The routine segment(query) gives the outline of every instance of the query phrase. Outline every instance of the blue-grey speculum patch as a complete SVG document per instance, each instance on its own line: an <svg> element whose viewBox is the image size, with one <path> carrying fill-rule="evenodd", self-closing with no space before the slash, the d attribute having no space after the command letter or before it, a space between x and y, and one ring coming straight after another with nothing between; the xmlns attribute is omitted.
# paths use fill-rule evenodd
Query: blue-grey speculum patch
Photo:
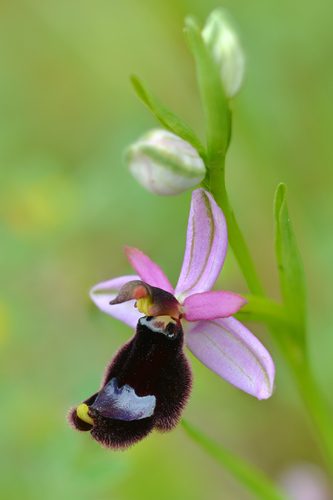
<svg viewBox="0 0 333 500"><path fill-rule="evenodd" d="M127 384L119 388L117 382L117 378L112 378L103 388L99 393L92 407L97 409L100 414L105 417L115 419L127 421L138 420L153 416L156 404L156 396L150 395L141 397L137 396L134 389Z"/></svg>

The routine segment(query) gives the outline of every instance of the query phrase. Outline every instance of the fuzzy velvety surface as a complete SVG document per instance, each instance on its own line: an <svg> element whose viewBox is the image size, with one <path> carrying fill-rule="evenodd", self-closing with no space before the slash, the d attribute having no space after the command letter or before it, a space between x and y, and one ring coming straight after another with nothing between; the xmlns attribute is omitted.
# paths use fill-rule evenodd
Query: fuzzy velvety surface
<svg viewBox="0 0 333 500"><path fill-rule="evenodd" d="M89 407L89 414L94 421L94 425L90 425L78 418L75 407L70 413L70 423L78 430L91 432L92 437L106 447L117 448L124 448L133 444L149 434L153 428L163 431L167 431L173 428L178 422L182 411L188 399L191 390L192 380L191 368L184 352L184 334L180 324L173 321L163 325L159 323L152 317L145 317L140 319L134 337L121 348L107 368L101 389L113 379L117 378L117 384L119 388L127 385L133 389L138 397L152 396L156 397L156 405L152 416L128 421L124 412L123 418L107 418L105 414L111 415L114 402L110 397L110 406L103 396L103 409L99 409L97 400L98 392L83 402Z"/></svg>

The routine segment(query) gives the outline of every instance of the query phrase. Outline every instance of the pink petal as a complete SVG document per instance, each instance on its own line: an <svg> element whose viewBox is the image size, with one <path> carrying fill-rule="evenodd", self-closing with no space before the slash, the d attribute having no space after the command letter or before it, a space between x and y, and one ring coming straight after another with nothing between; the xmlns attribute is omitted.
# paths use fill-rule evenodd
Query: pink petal
<svg viewBox="0 0 333 500"><path fill-rule="evenodd" d="M138 274L140 276L141 280L152 286L159 288L174 294L173 288L168 279L164 273L157 264L152 261L149 257L139 250L133 247L125 246L124 249L127 258L134 269Z"/></svg>
<svg viewBox="0 0 333 500"><path fill-rule="evenodd" d="M184 304L185 319L188 321L211 320L218 318L224 318L232 316L248 302L245 298L235 293L223 291L212 291L210 292L198 293L190 296L185 299Z"/></svg>
<svg viewBox="0 0 333 500"><path fill-rule="evenodd" d="M275 369L271 356L261 343L247 328L233 317L211 321L200 321L192 325L187 322L186 329L186 343L188 348L200 361L217 374L236 387L260 399L265 399L271 396L273 388Z"/></svg>
<svg viewBox="0 0 333 500"><path fill-rule="evenodd" d="M222 210L219 208L211 194L203 189L198 189L192 192L192 200L188 225L186 247L183 265L175 292L176 298L182 303L187 296L197 293L209 291L216 281L220 273L225 259L227 248L227 228L225 219Z"/></svg>
<svg viewBox="0 0 333 500"><path fill-rule="evenodd" d="M136 328L139 318L143 316L134 306L135 300L115 305L110 305L109 302L114 299L115 299L123 285L130 281L138 280L140 278L136 275L131 275L127 276L123 276L100 283L94 286L90 291L90 296L92 300L100 310L113 317L121 321L131 327Z"/></svg>

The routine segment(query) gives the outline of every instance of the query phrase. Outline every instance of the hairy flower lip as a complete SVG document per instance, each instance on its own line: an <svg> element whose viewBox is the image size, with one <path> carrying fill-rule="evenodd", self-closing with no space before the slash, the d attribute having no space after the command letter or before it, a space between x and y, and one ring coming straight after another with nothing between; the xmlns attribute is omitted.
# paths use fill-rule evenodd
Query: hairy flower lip
<svg viewBox="0 0 333 500"><path fill-rule="evenodd" d="M139 320L134 336L114 356L106 370L100 390L69 411L68 423L76 430L87 432L104 447L115 449L125 449L147 436L154 428L162 432L168 431L175 427L188 400L192 385L192 373L190 364L184 352L184 334L180 321L174 321L170 317L162 316L157 318L153 317L144 317Z"/></svg>
<svg viewBox="0 0 333 500"><path fill-rule="evenodd" d="M154 287L165 293L170 293L174 302L176 311L172 314L186 325L185 341L188 348L207 367L236 387L260 399L265 399L271 396L274 388L275 367L272 359L264 346L244 325L231 316L247 303L242 296L231 292L219 291L211 291L221 271L227 251L227 228L223 213L210 193L201 188L193 191L187 232L187 236L184 260L177 285L174 289L162 269L140 250L130 247L124 248L127 258L138 275L120 277L96 285L91 291L90 295L95 304L103 311L134 328L141 316L140 311L154 315L153 305L148 302L140 304L140 308L135 309L132 302L115 303L114 299L118 296L120 289L128 282L137 280L143 282L145 286ZM161 314L162 307L156 309L156 314Z"/></svg>

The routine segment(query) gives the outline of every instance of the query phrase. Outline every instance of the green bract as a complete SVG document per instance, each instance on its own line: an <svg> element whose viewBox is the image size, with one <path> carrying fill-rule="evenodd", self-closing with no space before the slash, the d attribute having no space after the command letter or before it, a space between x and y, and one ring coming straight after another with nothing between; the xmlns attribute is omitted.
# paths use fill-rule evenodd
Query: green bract
<svg viewBox="0 0 333 500"><path fill-rule="evenodd" d="M195 133L187 123L174 113L164 104L158 98L147 86L142 79L137 76L133 75L131 77L131 82L136 93L139 98L147 107L155 118L164 128L188 142L196 149L205 162L207 156L205 148Z"/></svg>
<svg viewBox="0 0 333 500"><path fill-rule="evenodd" d="M274 207L276 227L276 241L275 245L279 276L283 301L290 319L295 326L294 336L297 332L299 342L302 346L305 341L304 336L306 316L306 290L304 274L302 262L297 246L296 240L290 220L286 199L286 184L280 183L276 190Z"/></svg>

